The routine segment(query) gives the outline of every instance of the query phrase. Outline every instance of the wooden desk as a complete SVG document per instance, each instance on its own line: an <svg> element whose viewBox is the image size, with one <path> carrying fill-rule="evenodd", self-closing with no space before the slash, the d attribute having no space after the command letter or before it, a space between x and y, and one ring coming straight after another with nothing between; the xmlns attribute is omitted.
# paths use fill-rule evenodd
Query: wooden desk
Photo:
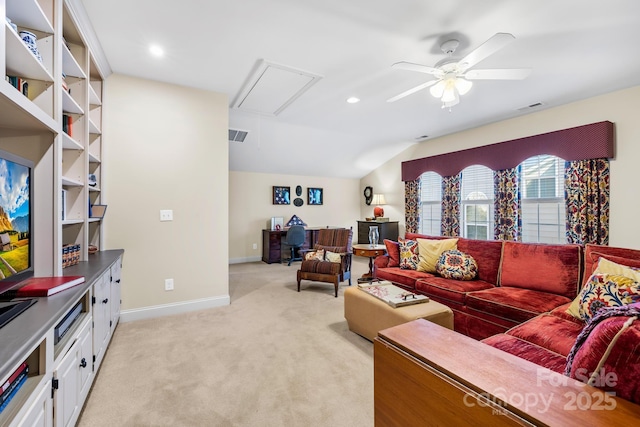
<svg viewBox="0 0 640 427"><path fill-rule="evenodd" d="M281 262L281 255L282 242L286 235L287 230L269 230L263 229L262 232L263 247L262 256L262 261L269 264L277 262L277 264ZM302 249L308 249L313 247L318 237L318 232L322 227L310 227L305 230L306 232L305 242L302 247Z"/></svg>

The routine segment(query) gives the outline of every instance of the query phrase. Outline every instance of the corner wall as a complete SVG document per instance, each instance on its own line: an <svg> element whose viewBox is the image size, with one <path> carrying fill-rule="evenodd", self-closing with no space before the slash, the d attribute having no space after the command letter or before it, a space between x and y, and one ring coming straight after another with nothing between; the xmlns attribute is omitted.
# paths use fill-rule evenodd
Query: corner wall
<svg viewBox="0 0 640 427"><path fill-rule="evenodd" d="M404 185L401 179L401 162L408 160L481 146L606 120L613 122L615 127L615 158L611 160L610 246L616 246L640 249L640 229L635 218L638 204L637 198L638 162L640 158L640 126L638 115L640 108L640 86L611 93L515 118L430 140L417 144L390 160L362 179L360 185L361 192L367 184L373 186L375 192L384 191L389 204L384 211L401 220L401 235L404 235ZM362 208L360 217L368 216L368 210Z"/></svg>
<svg viewBox="0 0 640 427"><path fill-rule="evenodd" d="M103 200L108 206L105 218L105 248L123 248L125 252L123 260L122 317L123 321L229 304L228 273L228 230L229 218L227 203L229 191L227 130L228 126L228 101L226 95L114 74L105 81L104 126L104 159ZM174 218L172 222L159 222L160 209L172 209ZM164 291L165 278L173 278L175 290Z"/></svg>

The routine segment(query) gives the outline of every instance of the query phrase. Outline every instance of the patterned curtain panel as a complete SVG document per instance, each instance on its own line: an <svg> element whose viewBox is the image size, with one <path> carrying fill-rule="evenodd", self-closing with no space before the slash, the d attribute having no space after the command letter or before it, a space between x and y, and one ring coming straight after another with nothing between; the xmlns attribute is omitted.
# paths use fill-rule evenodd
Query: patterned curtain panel
<svg viewBox="0 0 640 427"><path fill-rule="evenodd" d="M460 236L460 210L461 188L461 174L453 176L446 176L442 178L442 214L441 235L446 236L455 237Z"/></svg>
<svg viewBox="0 0 640 427"><path fill-rule="evenodd" d="M521 196L519 186L520 165L517 167L498 171L494 171L494 216L495 220L494 224L494 238L501 240L520 240L522 231L521 208Z"/></svg>
<svg viewBox="0 0 640 427"><path fill-rule="evenodd" d="M420 215L420 178L412 181L405 181L405 225L407 233L419 233Z"/></svg>
<svg viewBox="0 0 640 427"><path fill-rule="evenodd" d="M590 243L604 245L608 244L609 234L610 178L609 160L605 158L576 161L566 161L565 166L565 192L567 223L567 243L585 244Z"/></svg>

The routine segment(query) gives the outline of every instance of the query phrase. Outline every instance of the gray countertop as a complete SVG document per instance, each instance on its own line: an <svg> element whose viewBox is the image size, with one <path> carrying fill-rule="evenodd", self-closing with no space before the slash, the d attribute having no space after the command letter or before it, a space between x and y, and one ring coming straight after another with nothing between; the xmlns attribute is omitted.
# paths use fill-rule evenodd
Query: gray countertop
<svg viewBox="0 0 640 427"><path fill-rule="evenodd" d="M64 316L85 293L93 283L107 269L123 254L125 250L106 250L89 256L87 261L63 269L63 276L85 276L85 282L54 295L42 298L37 298L37 302L6 325L0 329L0 378L7 376L10 370L22 361L39 342L44 335Z"/></svg>

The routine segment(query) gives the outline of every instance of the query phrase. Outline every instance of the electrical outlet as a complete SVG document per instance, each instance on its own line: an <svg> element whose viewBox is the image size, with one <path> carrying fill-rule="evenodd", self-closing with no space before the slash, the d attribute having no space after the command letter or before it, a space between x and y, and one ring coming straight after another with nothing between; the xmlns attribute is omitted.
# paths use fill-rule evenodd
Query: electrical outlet
<svg viewBox="0 0 640 427"><path fill-rule="evenodd" d="M171 210L160 210L160 221L172 221L173 219L173 211Z"/></svg>
<svg viewBox="0 0 640 427"><path fill-rule="evenodd" d="M258 249L257 244L258 243L253 243L253 250L257 250Z"/></svg>
<svg viewBox="0 0 640 427"><path fill-rule="evenodd" d="M165 291L170 291L174 290L174 281L171 277L170 279L165 279Z"/></svg>

